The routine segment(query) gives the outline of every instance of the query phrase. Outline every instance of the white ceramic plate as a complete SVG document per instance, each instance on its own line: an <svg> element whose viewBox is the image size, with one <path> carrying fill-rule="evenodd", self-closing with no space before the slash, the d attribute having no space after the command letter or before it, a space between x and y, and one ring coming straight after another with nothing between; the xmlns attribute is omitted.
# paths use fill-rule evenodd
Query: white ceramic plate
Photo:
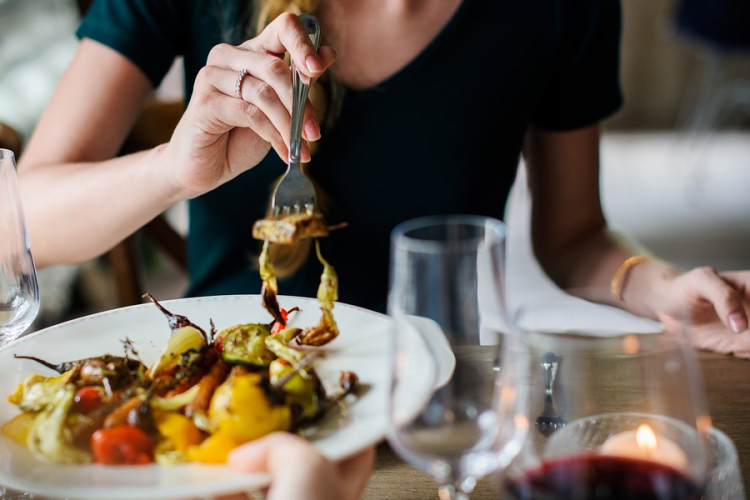
<svg viewBox="0 0 750 500"><path fill-rule="evenodd" d="M0 435L0 485L40 495L78 499L107 499L111 500L203 498L268 485L268 477L263 474L239 474L224 466L212 466L194 463L168 466L110 467L98 465L63 466L45 463L34 456L24 447ZM326 354L315 366L322 380L337 381L340 370L349 370L357 373L364 390L349 406L346 416L335 408L305 434L324 455L334 460L345 458L381 440L385 433L388 378L388 338L391 322L387 316L344 304L337 304L334 312L341 334L331 343L321 348ZM153 304L144 304L101 313L54 326L26 336L0 350L0 423L4 423L18 413L18 409L4 398L31 373L48 374L55 373L32 361L14 359L13 355L32 355L54 363L123 352L121 339L131 339L144 362L149 364L157 359L170 334L166 318ZM161 303L172 312L184 315L208 331L211 318L218 330L240 323L267 323L272 317L261 307L260 296L225 296L171 300ZM316 324L320 317L319 304L314 299L280 296L279 303L284 309L300 306L300 311L290 316L290 325L302 327Z"/></svg>

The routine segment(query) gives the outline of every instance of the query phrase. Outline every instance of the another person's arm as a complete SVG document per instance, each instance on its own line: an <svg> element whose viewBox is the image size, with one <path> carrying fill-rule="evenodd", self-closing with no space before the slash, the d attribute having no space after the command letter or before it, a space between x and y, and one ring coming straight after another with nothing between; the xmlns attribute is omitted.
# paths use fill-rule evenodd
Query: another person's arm
<svg viewBox="0 0 750 500"><path fill-rule="evenodd" d="M316 78L335 61L335 51L325 46L316 55L296 15L281 15L258 36L239 46L219 45L212 50L205 68L199 73L189 105L170 142L146 152L114 159L152 88L144 72L124 56L94 41L84 39L76 56L58 86L19 163L21 187L32 246L38 265L83 261L103 253L177 201L191 198L213 189L257 164L272 147L285 159L287 153L291 104L291 73L281 57L288 50L303 73ZM309 102L304 133L309 140L317 139L319 129ZM235 94L234 83L240 68L250 72L242 81L242 99Z"/></svg>
<svg viewBox="0 0 750 500"><path fill-rule="evenodd" d="M627 309L635 313L661 320L667 327L688 320L698 347L750 357L750 335L747 331L750 306L750 272L719 273L709 268L700 268L685 272L661 260L648 259L629 268L621 284L621 301L609 293L612 277L627 258L644 251L609 229L601 207L599 191L599 127L595 125L570 131L554 132L531 127L528 135L526 153L532 197L532 234L535 254L546 273L563 289L574 291L585 298ZM586 289L599 291L594 295L587 295Z"/></svg>
<svg viewBox="0 0 750 500"><path fill-rule="evenodd" d="M358 500L361 496L373 466L375 454L374 448L370 448L350 458L335 464L323 457L310 443L299 437L288 433L275 433L242 446L233 451L229 457L229 464L236 469L245 472L267 472L271 477L271 484L265 498L271 500L305 499L310 500ZM238 496L223 500L238 500L245 497Z"/></svg>

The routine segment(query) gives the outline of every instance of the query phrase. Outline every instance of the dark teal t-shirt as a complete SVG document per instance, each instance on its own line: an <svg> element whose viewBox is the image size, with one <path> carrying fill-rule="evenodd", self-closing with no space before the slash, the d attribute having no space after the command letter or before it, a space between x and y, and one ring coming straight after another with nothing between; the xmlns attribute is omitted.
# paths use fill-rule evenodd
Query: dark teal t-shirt
<svg viewBox="0 0 750 500"><path fill-rule="evenodd" d="M622 101L618 78L620 19L618 0L465 0L446 27L426 49L398 73L367 91L346 90L340 118L324 134L310 169L333 203L326 217L329 223L345 222L349 225L321 241L324 254L340 275L340 301L382 311L386 308L390 230L399 222L419 216L450 213L479 214L502 218L508 192L513 182L526 127L529 123L550 130L569 130L596 123L619 108ZM242 43L234 0L96 0L77 32L78 36L94 39L117 50L136 63L156 87L177 55L184 55L187 95L212 46L221 42ZM272 150L259 165L217 189L189 202L189 251L190 296L260 292L260 280L255 262L261 245L251 237L252 223L265 215L272 183L286 167ZM296 275L279 283L281 294L315 296L322 268L313 255Z"/></svg>

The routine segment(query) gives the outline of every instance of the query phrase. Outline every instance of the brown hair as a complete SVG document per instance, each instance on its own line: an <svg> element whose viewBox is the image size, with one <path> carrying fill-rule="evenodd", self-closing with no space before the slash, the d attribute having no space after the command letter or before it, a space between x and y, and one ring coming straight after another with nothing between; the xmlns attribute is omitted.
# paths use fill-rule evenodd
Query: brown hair
<svg viewBox="0 0 750 500"><path fill-rule="evenodd" d="M343 85L329 73L325 73L310 89L309 98L324 130L331 127L339 113L343 99ZM308 13L317 14L324 0L255 0L250 23L251 34L259 34L273 19L286 12L291 12L295 14ZM306 261L310 253L311 244L310 240L303 240L293 245L278 245L272 244L269 248L269 255L279 277L286 277L295 273ZM325 194L311 174L309 163L302 165L302 169L312 181L315 186L318 210L325 212L329 202ZM315 154L317 143L309 143L311 154ZM325 30L322 37L325 44Z"/></svg>

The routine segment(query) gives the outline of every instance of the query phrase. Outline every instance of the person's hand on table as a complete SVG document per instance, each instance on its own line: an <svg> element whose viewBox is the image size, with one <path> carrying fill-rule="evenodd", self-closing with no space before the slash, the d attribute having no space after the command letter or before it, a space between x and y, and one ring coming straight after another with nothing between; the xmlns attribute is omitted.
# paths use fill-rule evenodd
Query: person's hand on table
<svg viewBox="0 0 750 500"><path fill-rule="evenodd" d="M750 332L748 328L748 319L750 315L750 271L723 272L719 273L710 268L698 268L676 276L672 281L667 291L667 303L656 313L666 329L675 331L687 327L692 337L692 341L697 348L727 354L732 353L738 357L750 358Z"/></svg>
<svg viewBox="0 0 750 500"><path fill-rule="evenodd" d="M370 448L342 462L334 463L323 457L308 441L289 433L277 432L237 448L230 454L228 462L231 467L243 472L267 472L271 477L271 484L265 496L266 500L287 500L294 499L317 500L355 500L360 499L373 465L375 454L374 448ZM222 497L222 500L247 500L243 494L229 497Z"/></svg>

